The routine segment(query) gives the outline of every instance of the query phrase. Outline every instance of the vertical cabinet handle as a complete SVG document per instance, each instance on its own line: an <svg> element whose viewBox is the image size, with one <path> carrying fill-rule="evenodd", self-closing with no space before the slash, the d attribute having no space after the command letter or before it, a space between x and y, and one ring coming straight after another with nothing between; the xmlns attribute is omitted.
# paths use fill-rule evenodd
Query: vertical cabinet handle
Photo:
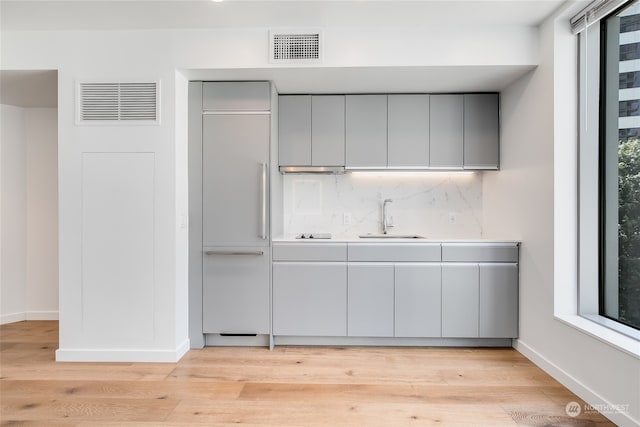
<svg viewBox="0 0 640 427"><path fill-rule="evenodd" d="M261 233L259 237L264 240L267 239L267 173L268 167L266 162L262 163L261 186Z"/></svg>

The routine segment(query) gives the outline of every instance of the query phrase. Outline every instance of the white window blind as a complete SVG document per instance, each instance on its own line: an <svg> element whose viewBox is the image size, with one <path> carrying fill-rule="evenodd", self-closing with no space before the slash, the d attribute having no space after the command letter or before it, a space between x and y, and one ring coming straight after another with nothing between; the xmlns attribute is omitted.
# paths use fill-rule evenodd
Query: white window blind
<svg viewBox="0 0 640 427"><path fill-rule="evenodd" d="M618 8L633 0L595 0L571 19L570 22L573 33L577 34L585 30L587 27L605 17Z"/></svg>

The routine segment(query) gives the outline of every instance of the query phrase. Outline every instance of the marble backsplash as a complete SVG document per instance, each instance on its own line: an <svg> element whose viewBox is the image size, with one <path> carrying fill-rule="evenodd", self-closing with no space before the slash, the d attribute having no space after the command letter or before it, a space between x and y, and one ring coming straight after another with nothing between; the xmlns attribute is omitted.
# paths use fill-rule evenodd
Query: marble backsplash
<svg viewBox="0 0 640 427"><path fill-rule="evenodd" d="M287 175L283 177L284 226L285 236L311 232L328 232L336 236L350 236L369 233L382 233L382 204L384 199L392 199L389 210L394 226L389 233L402 234L418 234L431 238L482 238L482 173L474 172L356 172L342 175Z"/></svg>

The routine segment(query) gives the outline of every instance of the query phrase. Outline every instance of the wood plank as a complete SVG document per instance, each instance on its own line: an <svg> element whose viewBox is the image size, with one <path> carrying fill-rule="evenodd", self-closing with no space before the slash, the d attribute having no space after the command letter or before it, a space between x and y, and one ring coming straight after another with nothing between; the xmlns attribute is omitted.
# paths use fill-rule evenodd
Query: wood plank
<svg viewBox="0 0 640 427"><path fill-rule="evenodd" d="M248 426L281 425L355 425L379 426L428 425L585 425L606 426L614 425L599 413L590 412L571 419L566 413L565 406L570 401L585 403L514 349L454 348L331 347L279 347L275 349L219 347L191 351L178 363L55 363L55 350L58 346L57 322L30 322L0 325L0 419L3 425L46 426L165 426L169 427L226 425L240 422Z"/></svg>

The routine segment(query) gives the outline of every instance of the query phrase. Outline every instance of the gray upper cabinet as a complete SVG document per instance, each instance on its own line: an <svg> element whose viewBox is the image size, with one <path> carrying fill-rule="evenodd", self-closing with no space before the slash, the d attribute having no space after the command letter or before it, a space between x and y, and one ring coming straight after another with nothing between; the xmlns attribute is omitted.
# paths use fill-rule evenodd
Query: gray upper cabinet
<svg viewBox="0 0 640 427"><path fill-rule="evenodd" d="M306 166L311 165L312 158L311 139L312 118L311 109L311 95L284 95L279 97L279 164L291 166Z"/></svg>
<svg viewBox="0 0 640 427"><path fill-rule="evenodd" d="M270 111L271 91L269 82L205 82L203 85L203 111Z"/></svg>
<svg viewBox="0 0 640 427"><path fill-rule="evenodd" d="M387 168L387 95L346 95L346 136L345 140L346 152L346 168Z"/></svg>
<svg viewBox="0 0 640 427"><path fill-rule="evenodd" d="M425 168L429 166L429 108L429 95L388 95L388 168Z"/></svg>
<svg viewBox="0 0 640 427"><path fill-rule="evenodd" d="M311 166L345 166L345 95L319 95L312 97L311 101L312 105L311 136Z"/></svg>
<svg viewBox="0 0 640 427"><path fill-rule="evenodd" d="M280 95L279 100L279 166L345 166L345 97L341 95Z"/></svg>
<svg viewBox="0 0 640 427"><path fill-rule="evenodd" d="M465 94L464 99L464 169L499 169L499 143L500 139L499 120L499 94Z"/></svg>
<svg viewBox="0 0 640 427"><path fill-rule="evenodd" d="M464 135L464 95L430 95L430 168L453 169L462 169L464 157L463 155Z"/></svg>

